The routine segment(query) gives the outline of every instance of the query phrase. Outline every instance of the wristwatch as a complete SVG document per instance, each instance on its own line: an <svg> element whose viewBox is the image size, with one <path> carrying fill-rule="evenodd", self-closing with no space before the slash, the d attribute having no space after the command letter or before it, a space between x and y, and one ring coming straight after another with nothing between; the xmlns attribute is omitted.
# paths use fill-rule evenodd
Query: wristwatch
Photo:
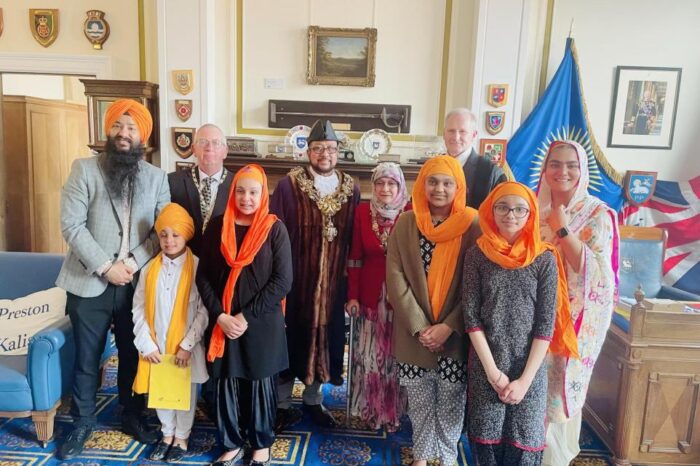
<svg viewBox="0 0 700 466"><path fill-rule="evenodd" d="M569 230L566 228L568 227L563 227L556 231L556 235L558 238L562 238L566 237L569 233Z"/></svg>

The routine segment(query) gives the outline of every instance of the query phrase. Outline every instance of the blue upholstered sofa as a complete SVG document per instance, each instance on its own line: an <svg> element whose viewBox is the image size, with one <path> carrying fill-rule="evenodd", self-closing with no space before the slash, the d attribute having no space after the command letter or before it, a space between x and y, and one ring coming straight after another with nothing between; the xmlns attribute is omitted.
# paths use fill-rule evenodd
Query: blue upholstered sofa
<svg viewBox="0 0 700 466"><path fill-rule="evenodd" d="M56 410L60 404L61 396L70 390L72 381L74 352L72 330L70 320L66 317L50 326L45 328L30 339L27 356L0 356L0 417L25 417L31 415L36 428L38 440L45 446L53 434L53 426ZM0 252L0 298L13 299L53 287L63 260L63 256L42 253Z"/></svg>

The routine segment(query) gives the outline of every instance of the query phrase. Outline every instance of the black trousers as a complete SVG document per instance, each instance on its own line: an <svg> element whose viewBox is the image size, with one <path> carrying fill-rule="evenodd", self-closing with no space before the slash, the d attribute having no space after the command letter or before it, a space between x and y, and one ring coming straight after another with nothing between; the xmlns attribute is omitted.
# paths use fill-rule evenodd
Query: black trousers
<svg viewBox="0 0 700 466"><path fill-rule="evenodd" d="M73 398L71 413L76 424L87 424L94 425L96 421L96 394L99 387L99 366L110 325L114 322L114 332L119 358L117 383L120 403L123 407L125 414L139 415L145 409L145 396L131 393L138 362L138 352L134 345L133 323L131 310L134 287L130 284L121 287L110 284L101 295L90 298L84 298L67 292L66 310L72 323L76 348L73 390Z"/></svg>
<svg viewBox="0 0 700 466"><path fill-rule="evenodd" d="M244 446L247 439L254 450L268 448L274 443L274 425L277 401L276 384L273 376L258 380L251 380L240 378L222 378L217 380L216 401L217 425L222 444L226 450L235 450Z"/></svg>

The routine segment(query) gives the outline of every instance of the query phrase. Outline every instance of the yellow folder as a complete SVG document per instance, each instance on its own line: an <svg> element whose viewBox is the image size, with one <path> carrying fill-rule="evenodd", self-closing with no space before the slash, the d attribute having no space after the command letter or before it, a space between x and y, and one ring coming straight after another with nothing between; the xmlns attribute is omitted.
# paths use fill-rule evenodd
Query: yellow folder
<svg viewBox="0 0 700 466"><path fill-rule="evenodd" d="M175 356L170 354L165 354L161 363L150 365L150 372L148 406L150 408L163 409L186 410L190 410L191 392L191 363L185 368L178 367L175 362Z"/></svg>

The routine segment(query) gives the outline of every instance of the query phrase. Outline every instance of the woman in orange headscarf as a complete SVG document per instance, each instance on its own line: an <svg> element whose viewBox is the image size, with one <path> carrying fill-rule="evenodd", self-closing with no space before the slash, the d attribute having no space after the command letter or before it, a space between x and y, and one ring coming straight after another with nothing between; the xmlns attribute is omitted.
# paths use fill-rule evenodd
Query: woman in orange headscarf
<svg viewBox="0 0 700 466"><path fill-rule="evenodd" d="M543 361L548 350L569 357L577 357L576 339L569 311L565 272L560 258L553 245L541 241L536 197L530 189L520 183L506 182L496 187L479 208L479 222L483 234L477 241L477 246L469 250L464 258L463 291L464 321L474 350L469 353L469 395L468 430L474 458L478 465L501 465L507 459L513 465L540 465L545 444L545 415L547 399L547 371Z"/></svg>
<svg viewBox="0 0 700 466"><path fill-rule="evenodd" d="M201 255L201 264L196 281L213 326L206 359L211 363L210 374L216 385L216 422L225 451L213 465L219 466L233 465L243 454L243 446L248 442L252 448L251 465L265 465L270 463L270 448L274 440L274 424L277 402L274 375L288 367L288 359L282 302L291 288L292 280L291 250L286 227L268 209L269 198L265 173L259 165L250 164L239 170L232 181L231 192L224 215L212 219L205 233Z"/></svg>
<svg viewBox="0 0 700 466"><path fill-rule="evenodd" d="M437 156L424 164L413 187L413 210L400 216L389 239L387 253L387 289L389 301L394 308L394 354L399 364L399 382L408 389L408 413L413 426L413 444L414 466L423 466L429 459L438 458L443 465L454 464L457 457L457 445L462 428L466 395L466 340L461 309L461 275L464 252L473 245L480 233L476 210L465 206L467 189L462 168L451 156Z"/></svg>

